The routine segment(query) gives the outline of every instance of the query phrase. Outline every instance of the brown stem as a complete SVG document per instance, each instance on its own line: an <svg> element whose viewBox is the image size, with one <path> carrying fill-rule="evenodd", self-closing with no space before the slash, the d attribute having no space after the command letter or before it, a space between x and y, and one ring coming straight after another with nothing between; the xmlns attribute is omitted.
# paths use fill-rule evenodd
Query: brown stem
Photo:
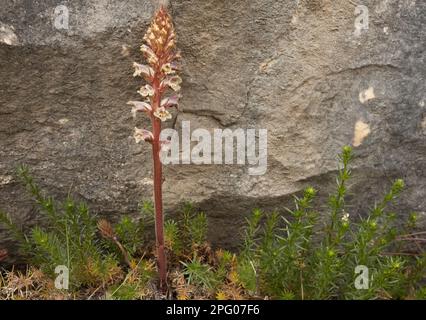
<svg viewBox="0 0 426 320"><path fill-rule="evenodd" d="M125 262L131 269L131 263L128 252L127 251L120 242L117 238L118 237L114 237L113 240L114 242L117 246L121 252L123 256Z"/></svg>
<svg viewBox="0 0 426 320"><path fill-rule="evenodd" d="M162 165L160 159L161 141L160 143L161 121L153 116L152 121L154 139L152 144L153 148L154 183L154 192L155 214L155 225L156 241L158 261L158 268L160 280L160 287L163 292L165 292L167 288L167 265L164 242L164 223L162 203ZM154 104L155 108L158 108L160 104L161 98L158 88L158 82L153 85L156 92L154 99Z"/></svg>

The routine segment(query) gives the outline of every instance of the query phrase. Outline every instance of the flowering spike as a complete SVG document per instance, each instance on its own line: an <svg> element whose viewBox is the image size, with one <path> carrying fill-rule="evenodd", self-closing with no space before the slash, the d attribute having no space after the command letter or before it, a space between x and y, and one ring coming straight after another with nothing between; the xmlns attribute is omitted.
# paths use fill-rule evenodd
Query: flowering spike
<svg viewBox="0 0 426 320"><path fill-rule="evenodd" d="M116 239L116 236L113 229L112 225L105 219L102 219L98 221L97 226L101 234L104 238L112 240Z"/></svg>
<svg viewBox="0 0 426 320"><path fill-rule="evenodd" d="M181 67L175 61L182 56L176 50L176 35L172 20L165 7L161 6L155 15L143 39L145 43L141 45L140 49L148 65L142 65L135 62L134 65L135 71L134 76L142 76L149 83L143 85L137 93L150 100L145 102L135 101L131 101L127 104L133 105L132 112L134 116L140 111L146 112L150 117L152 125L152 133L146 130L135 128L134 137L137 143L141 141L146 141L152 143L153 157L155 216L155 223L158 267L160 279L160 285L163 290L166 290L167 270L167 264L165 252L164 231L164 223L162 203L162 184L163 180L162 171L162 166L160 158L160 150L165 147L165 143L160 141L161 126L164 121L172 118L171 114L167 109L174 106L177 107L180 96L176 95L168 98L163 98L163 94L169 88L175 91L180 91L182 80L177 74Z"/></svg>
<svg viewBox="0 0 426 320"><path fill-rule="evenodd" d="M162 6L158 11L155 16L144 38L147 44L152 50L156 55L157 57L161 57L165 52L173 50L175 47L175 40L176 36L172 20L166 9Z"/></svg>

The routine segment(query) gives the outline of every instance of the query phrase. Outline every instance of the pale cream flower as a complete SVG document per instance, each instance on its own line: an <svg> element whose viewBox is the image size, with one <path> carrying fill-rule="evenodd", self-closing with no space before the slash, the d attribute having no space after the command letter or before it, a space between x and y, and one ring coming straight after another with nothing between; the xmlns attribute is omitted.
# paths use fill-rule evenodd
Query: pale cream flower
<svg viewBox="0 0 426 320"><path fill-rule="evenodd" d="M182 83L182 79L178 76L176 75L165 79L162 83L162 85L166 85L170 87L173 90L177 92L180 91L181 87L180 84Z"/></svg>
<svg viewBox="0 0 426 320"><path fill-rule="evenodd" d="M134 119L136 116L137 112L150 112L152 111L152 107L151 106L148 102L136 101L130 101L126 104L131 105L133 105L131 112Z"/></svg>
<svg viewBox="0 0 426 320"><path fill-rule="evenodd" d="M342 222L347 222L345 223L349 222L349 214L348 213L344 213L343 217L342 218Z"/></svg>
<svg viewBox="0 0 426 320"><path fill-rule="evenodd" d="M181 86L178 84L173 83L169 84L170 88L176 92L180 91L181 90Z"/></svg>
<svg viewBox="0 0 426 320"><path fill-rule="evenodd" d="M175 71L172 67L170 63L168 63L163 65L161 70L167 75L175 73Z"/></svg>
<svg viewBox="0 0 426 320"><path fill-rule="evenodd" d="M138 143L142 141L151 142L152 142L154 138L153 135L150 131L144 129L140 129L136 127L135 126L134 138L137 144Z"/></svg>
<svg viewBox="0 0 426 320"><path fill-rule="evenodd" d="M163 122L169 119L172 119L172 117L171 113L167 111L164 107L160 107L154 112L154 116L158 118Z"/></svg>
<svg viewBox="0 0 426 320"><path fill-rule="evenodd" d="M182 97L178 95L175 95L173 96L162 99L160 106L165 108L174 107L178 108L179 99Z"/></svg>
<svg viewBox="0 0 426 320"><path fill-rule="evenodd" d="M141 89L137 92L142 96L145 97L149 97L154 95L155 92L151 85L148 84L140 88Z"/></svg>
<svg viewBox="0 0 426 320"><path fill-rule="evenodd" d="M154 71L151 67L134 62L133 65L133 66L135 69L135 71L133 75L134 77L143 75L148 77L152 77L154 75Z"/></svg>
<svg viewBox="0 0 426 320"><path fill-rule="evenodd" d="M158 63L158 58L157 56L151 48L146 45L142 45L140 48L141 52L143 52L146 56L147 60L150 65L154 65L154 64Z"/></svg>

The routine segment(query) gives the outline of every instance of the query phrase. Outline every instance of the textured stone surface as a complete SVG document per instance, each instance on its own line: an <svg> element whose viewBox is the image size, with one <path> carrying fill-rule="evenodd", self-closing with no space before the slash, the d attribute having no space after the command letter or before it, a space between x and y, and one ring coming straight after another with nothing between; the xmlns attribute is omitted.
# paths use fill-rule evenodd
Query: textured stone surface
<svg viewBox="0 0 426 320"><path fill-rule="evenodd" d="M355 4L346 0L234 0L170 1L184 58L182 111L176 121L178 128L181 120L191 120L192 128L268 128L268 172L262 176L249 176L245 166L206 166L186 165L170 166L165 169L164 197L167 214L173 214L183 200L192 200L209 215L211 240L216 244L234 246L243 219L253 207L272 209L291 205L291 196L311 184L319 188L321 197L325 198L332 189L336 172L336 155L343 144L354 144L356 155L351 201L353 214L362 214L391 185L391 180L400 177L406 180L407 188L396 209L403 215L416 211L425 214L426 185L425 28L426 2L419 0L362 1L370 13L369 29L357 35L355 31ZM36 1L14 0L0 3L0 208L10 213L16 221L26 225L37 223L37 216L30 200L13 174L18 163L27 163L41 186L60 199L70 192L90 204L92 211L114 219L125 213L136 214L138 200L151 197L151 155L148 145L136 145L131 137L134 126L148 125L145 119L132 120L126 101L137 98L138 81L132 77L132 61L140 61L138 49L155 1L133 0L126 1L110 0ZM70 30L56 30L53 23L54 7L60 4L68 5ZM11 242L0 228L0 242L7 247Z"/></svg>

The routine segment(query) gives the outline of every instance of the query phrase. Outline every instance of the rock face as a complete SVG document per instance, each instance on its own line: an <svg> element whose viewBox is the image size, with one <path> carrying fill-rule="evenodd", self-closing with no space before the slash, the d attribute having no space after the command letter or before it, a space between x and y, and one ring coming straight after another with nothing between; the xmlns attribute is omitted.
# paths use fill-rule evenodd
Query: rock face
<svg viewBox="0 0 426 320"><path fill-rule="evenodd" d="M191 200L209 216L210 238L215 244L233 247L237 244L238 232L245 216L256 206L270 210L291 206L292 196L308 185L316 186L323 201L331 191L337 167L336 156L343 145L354 144L356 154L350 198L352 214L363 214L389 187L393 179L402 177L408 186L395 209L402 217L414 210L425 216L426 192L426 97L425 74L426 2L419 0L364 0L361 8L346 0L268 0L200 1L172 0L170 6L176 25L183 57L183 110L173 122L179 129L182 120L190 120L192 128L268 129L268 169L265 175L250 176L245 165L174 165L165 167L164 199L167 214L173 215L184 200ZM156 3L148 0L3 1L0 5L0 207L23 225L37 224L37 215L32 203L13 173L19 163L28 164L40 186L61 200L69 193L88 202L93 212L114 220L124 213L137 215L138 201L152 198L150 145L136 145L132 137L134 127L148 126L146 118L133 119L125 102L138 98L139 80L132 77L132 62L142 60L138 49ZM11 246L11 241L0 228L0 246Z"/></svg>

